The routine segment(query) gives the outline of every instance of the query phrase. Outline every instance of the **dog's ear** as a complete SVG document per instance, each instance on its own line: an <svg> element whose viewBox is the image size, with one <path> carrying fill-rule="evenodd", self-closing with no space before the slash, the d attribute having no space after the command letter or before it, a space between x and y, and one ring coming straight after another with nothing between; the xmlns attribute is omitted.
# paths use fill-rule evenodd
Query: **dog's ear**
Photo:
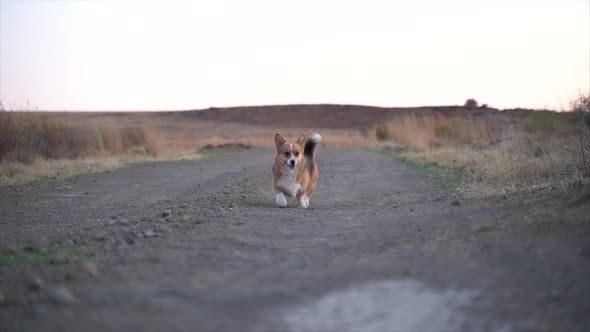
<svg viewBox="0 0 590 332"><path fill-rule="evenodd" d="M277 149L287 141L282 137L280 133L276 132L274 138L275 144Z"/></svg>
<svg viewBox="0 0 590 332"><path fill-rule="evenodd" d="M298 139L296 143L301 146L303 147L305 143L306 138L305 133L302 133Z"/></svg>

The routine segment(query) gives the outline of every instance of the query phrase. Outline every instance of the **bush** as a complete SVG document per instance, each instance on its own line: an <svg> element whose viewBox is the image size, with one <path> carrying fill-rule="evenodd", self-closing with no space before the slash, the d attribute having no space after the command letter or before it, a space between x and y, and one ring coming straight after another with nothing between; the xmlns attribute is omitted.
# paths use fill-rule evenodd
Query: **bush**
<svg viewBox="0 0 590 332"><path fill-rule="evenodd" d="M473 110L477 109L478 105L478 103L475 99L471 98L469 100L468 98L463 106L469 110Z"/></svg>

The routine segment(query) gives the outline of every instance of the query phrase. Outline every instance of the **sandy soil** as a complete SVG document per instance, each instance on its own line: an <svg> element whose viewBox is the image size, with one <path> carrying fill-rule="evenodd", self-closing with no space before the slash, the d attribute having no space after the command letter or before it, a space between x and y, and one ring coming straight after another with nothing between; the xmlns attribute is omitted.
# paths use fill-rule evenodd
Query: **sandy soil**
<svg viewBox="0 0 590 332"><path fill-rule="evenodd" d="M254 149L201 160L150 163L117 171L0 189L0 258L39 256L49 261L36 264L0 264L0 331L383 331L585 331L590 330L590 193L583 190L476 200L468 200L425 178L410 174L398 163L366 150L322 148L319 152L320 181L310 209L276 209L270 188L273 150Z"/></svg>

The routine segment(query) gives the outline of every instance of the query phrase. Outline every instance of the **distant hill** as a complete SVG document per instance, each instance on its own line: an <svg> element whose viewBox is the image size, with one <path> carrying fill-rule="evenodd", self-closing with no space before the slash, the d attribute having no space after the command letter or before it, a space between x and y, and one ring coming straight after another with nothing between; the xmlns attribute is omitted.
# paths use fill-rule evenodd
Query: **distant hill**
<svg viewBox="0 0 590 332"><path fill-rule="evenodd" d="M283 127L293 126L298 127L315 127L340 129L349 128L362 129L372 127L377 123L405 112L439 112L443 113L460 112L468 112L472 114L480 114L490 112L497 112L498 110L489 108L470 111L461 106L431 106L402 108L398 107L390 108L354 105L316 104L308 105L278 105L217 108L213 107L208 109L157 113L160 117L167 118L171 117L178 118L183 118L189 121L199 120L210 121L238 123L264 126L271 125Z"/></svg>

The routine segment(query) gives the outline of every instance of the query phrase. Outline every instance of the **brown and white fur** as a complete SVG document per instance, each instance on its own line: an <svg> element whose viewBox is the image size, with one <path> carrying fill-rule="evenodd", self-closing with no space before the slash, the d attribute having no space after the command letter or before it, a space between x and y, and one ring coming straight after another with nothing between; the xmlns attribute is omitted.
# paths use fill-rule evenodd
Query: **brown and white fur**
<svg viewBox="0 0 590 332"><path fill-rule="evenodd" d="M275 161L273 169L273 190L276 197L276 204L282 208L287 206L287 202L286 197L297 197L299 207L306 208L309 206L309 202L316 188L319 174L319 169L314 159L317 143L321 140L321 136L316 133L312 135L306 140L306 136L303 132L295 143L287 143L280 133L276 133L274 139L276 147L276 152Z"/></svg>

